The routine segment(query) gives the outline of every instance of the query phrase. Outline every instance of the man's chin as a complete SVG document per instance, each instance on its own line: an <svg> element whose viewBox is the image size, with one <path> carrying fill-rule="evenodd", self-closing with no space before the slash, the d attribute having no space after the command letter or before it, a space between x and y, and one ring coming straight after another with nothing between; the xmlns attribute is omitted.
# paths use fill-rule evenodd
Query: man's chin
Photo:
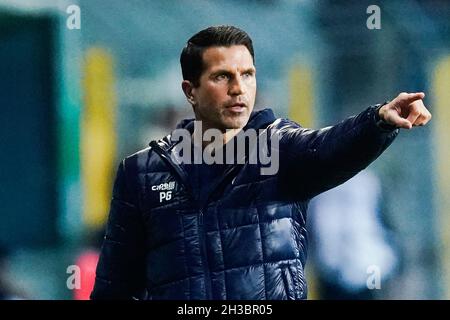
<svg viewBox="0 0 450 320"><path fill-rule="evenodd" d="M231 119L223 123L225 128L228 129L240 129L244 127L247 123L248 121L248 117L242 117L244 118L235 119Z"/></svg>

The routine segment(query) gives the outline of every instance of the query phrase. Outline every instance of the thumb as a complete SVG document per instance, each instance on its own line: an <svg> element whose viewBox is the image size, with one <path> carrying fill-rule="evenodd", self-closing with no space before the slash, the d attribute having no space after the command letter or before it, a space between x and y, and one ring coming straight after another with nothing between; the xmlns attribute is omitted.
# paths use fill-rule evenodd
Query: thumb
<svg viewBox="0 0 450 320"><path fill-rule="evenodd" d="M406 129L411 129L412 127L412 125L410 121L406 119L401 117L398 113L392 112L389 118L389 123L390 123L398 127Z"/></svg>

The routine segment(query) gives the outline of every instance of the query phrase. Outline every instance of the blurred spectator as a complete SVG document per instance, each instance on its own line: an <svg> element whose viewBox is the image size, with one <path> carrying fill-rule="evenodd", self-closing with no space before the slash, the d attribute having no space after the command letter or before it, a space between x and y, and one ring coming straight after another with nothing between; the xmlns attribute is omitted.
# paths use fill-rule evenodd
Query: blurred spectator
<svg viewBox="0 0 450 320"><path fill-rule="evenodd" d="M86 249L78 256L76 260L76 264L80 269L80 288L74 290L74 300L89 300L89 296L94 286L95 278L95 272L97 263L99 258L99 254L98 250Z"/></svg>
<svg viewBox="0 0 450 320"><path fill-rule="evenodd" d="M80 268L80 288L73 291L74 295L74 300L89 300L89 296L92 291L94 286L95 278L96 267L98 262L101 245L105 233L103 229L93 232L89 235L87 240L87 244L77 256L74 264Z"/></svg>
<svg viewBox="0 0 450 320"><path fill-rule="evenodd" d="M310 206L309 222L312 233L312 257L315 263L320 299L372 299L376 297L374 288L370 289L367 284L374 266L379 272L381 284L392 276L396 268L397 262L397 255L387 238L387 234L379 214L379 208L381 191L378 177L366 169L342 185L318 196L311 201Z"/></svg>

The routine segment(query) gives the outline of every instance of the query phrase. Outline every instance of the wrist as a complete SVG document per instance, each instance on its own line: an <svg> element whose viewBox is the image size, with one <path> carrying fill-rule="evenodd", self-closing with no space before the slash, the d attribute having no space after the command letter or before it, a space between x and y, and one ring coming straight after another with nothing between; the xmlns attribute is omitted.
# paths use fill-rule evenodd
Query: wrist
<svg viewBox="0 0 450 320"><path fill-rule="evenodd" d="M397 127L394 125L390 124L384 120L384 114L385 108L382 108L390 102L388 101L387 101L382 104L380 104L375 107L375 121L377 126L383 130L388 131L395 130Z"/></svg>

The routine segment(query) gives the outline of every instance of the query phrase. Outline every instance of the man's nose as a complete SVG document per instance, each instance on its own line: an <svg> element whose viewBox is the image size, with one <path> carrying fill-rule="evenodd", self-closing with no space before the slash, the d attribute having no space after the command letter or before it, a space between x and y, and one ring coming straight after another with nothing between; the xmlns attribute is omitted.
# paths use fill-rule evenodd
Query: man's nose
<svg viewBox="0 0 450 320"><path fill-rule="evenodd" d="M236 76L230 83L229 91L229 95L235 96L237 95L241 95L245 93L245 85L241 76Z"/></svg>

